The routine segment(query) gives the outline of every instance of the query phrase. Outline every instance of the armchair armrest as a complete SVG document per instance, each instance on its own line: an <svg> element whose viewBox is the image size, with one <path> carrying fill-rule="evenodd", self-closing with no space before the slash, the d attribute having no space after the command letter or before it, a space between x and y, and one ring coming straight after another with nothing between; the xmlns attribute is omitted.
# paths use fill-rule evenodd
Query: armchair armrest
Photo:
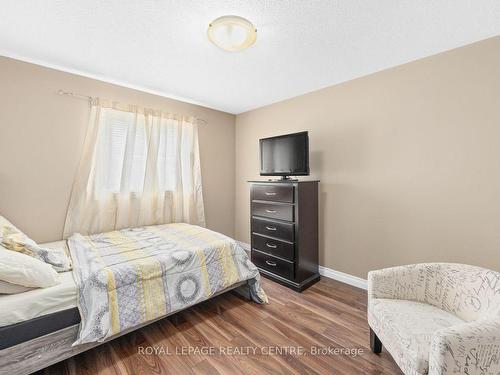
<svg viewBox="0 0 500 375"><path fill-rule="evenodd" d="M429 375L467 374L496 375L500 373L500 320L497 316L496 318L485 318L436 331L431 344L429 363Z"/></svg>
<svg viewBox="0 0 500 375"><path fill-rule="evenodd" d="M429 268L434 266L431 264L413 264L415 265L400 266L371 271L368 274L368 298L375 298L401 299L414 300L419 300L419 296L423 294L422 283L417 282L425 275Z"/></svg>

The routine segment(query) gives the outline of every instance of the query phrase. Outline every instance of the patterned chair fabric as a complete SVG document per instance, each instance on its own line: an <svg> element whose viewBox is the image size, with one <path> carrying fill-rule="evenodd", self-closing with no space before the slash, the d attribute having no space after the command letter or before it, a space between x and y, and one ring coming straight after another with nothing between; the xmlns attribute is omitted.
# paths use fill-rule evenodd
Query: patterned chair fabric
<svg viewBox="0 0 500 375"><path fill-rule="evenodd" d="M468 265L441 263L427 263L389 268L370 272L368 276L368 321L370 326L405 374L429 374L433 375L456 374L500 375L500 273L482 268Z"/></svg>

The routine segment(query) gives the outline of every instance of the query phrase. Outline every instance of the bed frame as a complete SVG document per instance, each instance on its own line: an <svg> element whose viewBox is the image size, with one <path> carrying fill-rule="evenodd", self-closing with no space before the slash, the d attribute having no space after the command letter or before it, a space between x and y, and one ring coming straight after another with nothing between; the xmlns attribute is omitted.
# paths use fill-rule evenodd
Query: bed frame
<svg viewBox="0 0 500 375"><path fill-rule="evenodd" d="M79 324L74 325L51 333L7 348L0 351L0 375L27 375L107 342L141 328L191 307L191 305L185 309L178 310L161 317L129 329L123 331L109 338L102 342L84 344L72 347L72 343L76 341L79 327ZM246 280L235 284L215 294L211 298L229 291L234 290L248 299L251 299L249 291L249 287L245 288L238 288L248 283Z"/></svg>

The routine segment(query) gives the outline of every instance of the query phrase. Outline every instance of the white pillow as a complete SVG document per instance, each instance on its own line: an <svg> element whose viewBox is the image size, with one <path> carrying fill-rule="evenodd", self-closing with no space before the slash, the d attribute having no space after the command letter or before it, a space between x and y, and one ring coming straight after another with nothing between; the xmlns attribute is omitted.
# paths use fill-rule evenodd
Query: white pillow
<svg viewBox="0 0 500 375"><path fill-rule="evenodd" d="M14 284L0 280L0 294L17 294L25 292L33 289L34 288L27 287L20 285Z"/></svg>
<svg viewBox="0 0 500 375"><path fill-rule="evenodd" d="M14 251L10 251L0 247L0 280L3 281L28 287L49 287L59 283L57 272L48 264L27 255Z"/></svg>

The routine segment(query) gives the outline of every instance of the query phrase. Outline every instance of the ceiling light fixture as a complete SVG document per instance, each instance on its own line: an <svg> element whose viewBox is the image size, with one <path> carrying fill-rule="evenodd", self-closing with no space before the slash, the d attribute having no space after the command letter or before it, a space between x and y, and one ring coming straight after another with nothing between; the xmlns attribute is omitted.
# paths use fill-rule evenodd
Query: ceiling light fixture
<svg viewBox="0 0 500 375"><path fill-rule="evenodd" d="M237 16L223 16L216 19L210 23L207 31L208 39L218 47L226 51L240 51L249 47L256 42L257 35L257 31L253 24L244 18Z"/></svg>

